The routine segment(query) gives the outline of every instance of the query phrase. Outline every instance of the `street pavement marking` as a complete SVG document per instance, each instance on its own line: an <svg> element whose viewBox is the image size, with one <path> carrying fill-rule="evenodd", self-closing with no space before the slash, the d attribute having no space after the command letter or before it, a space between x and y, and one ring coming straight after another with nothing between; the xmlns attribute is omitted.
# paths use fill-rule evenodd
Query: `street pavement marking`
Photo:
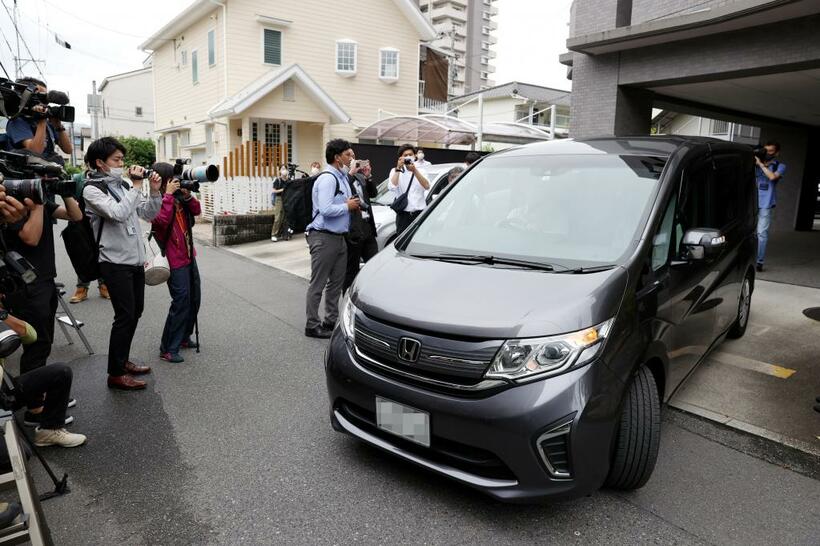
<svg viewBox="0 0 820 546"><path fill-rule="evenodd" d="M731 365L736 367L769 375L783 379L787 379L794 374L796 370L791 369L728 353L724 352L716 352L711 355L710 359L714 360L723 364Z"/></svg>

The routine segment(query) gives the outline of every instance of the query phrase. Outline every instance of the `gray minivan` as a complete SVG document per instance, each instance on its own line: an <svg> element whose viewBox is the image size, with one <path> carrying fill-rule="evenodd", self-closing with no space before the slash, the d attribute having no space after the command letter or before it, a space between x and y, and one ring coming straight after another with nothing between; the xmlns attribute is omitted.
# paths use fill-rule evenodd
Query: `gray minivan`
<svg viewBox="0 0 820 546"><path fill-rule="evenodd" d="M557 141L515 147L484 158L445 191L405 233L367 264L344 300L339 325L332 338L325 362L332 426L406 460L507 501L581 496L604 486L622 489L641 488L652 474L660 441L660 408L704 357L726 336L742 337L748 321L755 271L757 196L751 147L711 139L680 137L640 137Z"/></svg>

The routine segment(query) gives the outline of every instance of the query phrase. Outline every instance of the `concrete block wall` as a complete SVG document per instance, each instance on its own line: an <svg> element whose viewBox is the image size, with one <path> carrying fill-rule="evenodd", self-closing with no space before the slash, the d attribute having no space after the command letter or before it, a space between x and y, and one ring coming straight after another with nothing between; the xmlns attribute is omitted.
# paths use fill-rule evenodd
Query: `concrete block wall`
<svg viewBox="0 0 820 546"><path fill-rule="evenodd" d="M273 214L248 214L246 215L217 215L213 217L214 246L228 246L270 239L273 220Z"/></svg>

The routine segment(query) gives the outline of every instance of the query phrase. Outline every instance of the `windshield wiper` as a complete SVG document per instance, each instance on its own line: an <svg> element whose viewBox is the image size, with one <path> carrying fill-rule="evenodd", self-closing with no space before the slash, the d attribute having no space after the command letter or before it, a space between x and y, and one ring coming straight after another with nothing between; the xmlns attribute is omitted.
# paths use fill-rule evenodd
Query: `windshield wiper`
<svg viewBox="0 0 820 546"><path fill-rule="evenodd" d="M589 267L585 267L569 268L565 270L559 271L559 273L581 274L592 273L600 272L609 270L619 266L610 264L611 265L605 265Z"/></svg>
<svg viewBox="0 0 820 546"><path fill-rule="evenodd" d="M549 271L555 271L552 265L540 262L498 257L490 255L456 254L446 254L414 255L411 256L426 259L433 259L443 261L480 263L490 265L507 265L536 270Z"/></svg>

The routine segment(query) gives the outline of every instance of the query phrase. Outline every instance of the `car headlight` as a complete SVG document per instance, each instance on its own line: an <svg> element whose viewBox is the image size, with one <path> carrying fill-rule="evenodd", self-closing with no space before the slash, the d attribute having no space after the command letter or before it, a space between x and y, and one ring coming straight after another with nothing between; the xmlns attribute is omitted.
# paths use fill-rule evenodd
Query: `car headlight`
<svg viewBox="0 0 820 546"><path fill-rule="evenodd" d="M612 326L614 318L599 325L575 332L557 336L508 340L501 346L485 376L489 378L511 380L518 382L525 382L548 376L556 375L591 362L598 354Z"/></svg>
<svg viewBox="0 0 820 546"><path fill-rule="evenodd" d="M352 343L355 341L355 323L356 307L352 302L350 296L352 290L348 290L348 292L343 299L341 311L341 315L339 323L346 340Z"/></svg>

